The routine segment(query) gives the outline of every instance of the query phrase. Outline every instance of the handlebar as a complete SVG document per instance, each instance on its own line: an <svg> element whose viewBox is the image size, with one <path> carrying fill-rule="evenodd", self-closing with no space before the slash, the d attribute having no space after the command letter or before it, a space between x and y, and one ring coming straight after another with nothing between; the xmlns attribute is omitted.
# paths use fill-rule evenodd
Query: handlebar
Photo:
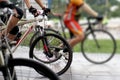
<svg viewBox="0 0 120 80"><path fill-rule="evenodd" d="M94 17L90 16L88 17L87 18L88 24L95 25L101 22L102 21L102 17L100 20L99 17ZM96 20L93 22L89 22L92 20Z"/></svg>
<svg viewBox="0 0 120 80"><path fill-rule="evenodd" d="M34 17L34 19L26 20L27 19L21 20L23 22L20 22L16 25L19 26L30 23L38 21L41 22L42 20L46 20L44 12L42 13L40 12L37 17ZM39 17L40 16L42 17Z"/></svg>
<svg viewBox="0 0 120 80"><path fill-rule="evenodd" d="M91 19L96 19L98 21L102 21L103 19L103 17L102 16L94 17L90 16L86 19L90 20Z"/></svg>
<svg viewBox="0 0 120 80"><path fill-rule="evenodd" d="M94 17L90 16L86 18L89 20L92 19L97 19L97 17Z"/></svg>
<svg viewBox="0 0 120 80"><path fill-rule="evenodd" d="M85 23L79 24L82 25L95 25L100 23L100 22L97 17L94 17L90 16L88 17L87 18L87 22ZM94 20L94 21L93 22L93 20Z"/></svg>

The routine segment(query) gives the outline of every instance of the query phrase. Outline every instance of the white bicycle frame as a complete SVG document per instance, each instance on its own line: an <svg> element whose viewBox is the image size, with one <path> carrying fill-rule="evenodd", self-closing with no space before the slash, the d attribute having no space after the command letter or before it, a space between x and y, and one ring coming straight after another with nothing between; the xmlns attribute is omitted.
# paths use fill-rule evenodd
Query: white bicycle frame
<svg viewBox="0 0 120 80"><path fill-rule="evenodd" d="M23 26L20 28L23 28L25 24L33 23L29 28L25 30L25 32L22 36L18 42L14 47L14 48L11 49L6 37L6 36L5 34L5 38L8 50L10 53L11 54L15 52L18 47L22 42L23 40L24 42L24 40L29 33L33 30L36 25L40 25L40 21L41 23L43 20L43 24L44 26L42 26L43 28L44 29L46 23L45 22L46 19L45 16L44 17L41 13L40 15L42 15L42 17L41 18L35 17L34 19L26 20L23 21L18 23L17 26ZM3 28L4 27L5 29L6 24L5 26L4 22L2 22L4 26L1 27Z"/></svg>

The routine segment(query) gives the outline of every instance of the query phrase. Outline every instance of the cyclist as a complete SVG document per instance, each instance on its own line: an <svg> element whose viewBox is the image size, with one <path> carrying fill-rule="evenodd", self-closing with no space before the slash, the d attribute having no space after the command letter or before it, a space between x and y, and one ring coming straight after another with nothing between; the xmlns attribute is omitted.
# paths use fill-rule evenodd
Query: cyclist
<svg viewBox="0 0 120 80"><path fill-rule="evenodd" d="M8 17L10 17L7 24L7 28L1 32L3 33L0 34L0 38L2 34L7 34L7 37L9 41L12 41L15 37L19 30L17 26L16 25L20 19L21 19L23 15L23 11L19 8L17 7L13 4L8 1L10 0L0 0L0 8L9 8L13 10L13 14ZM3 22L5 22L4 20Z"/></svg>
<svg viewBox="0 0 120 80"><path fill-rule="evenodd" d="M84 32L83 32L81 27L77 20L75 19L75 15L80 7L80 9L82 9L88 13L95 17L97 17L98 20L102 20L104 18L102 16L98 16L100 15L95 11L85 2L83 1L85 0L69 0L69 2L67 6L66 10L64 14L64 23L69 30L74 34L74 37L73 38L69 40L69 45L70 43L71 47L74 47L77 43L81 42L84 38Z"/></svg>
<svg viewBox="0 0 120 80"><path fill-rule="evenodd" d="M5 34L5 32L8 36L8 39L10 42L14 40L16 36L16 34L17 34L19 30L18 26L16 26L16 25L20 19L21 19L23 15L23 11L19 8L15 6L15 5L11 3L7 0L0 0L0 8L7 8L5 7L12 9L14 13L14 14L11 15L11 14L7 17L10 17L7 24L7 28L3 31L2 32L0 35L1 37L1 34ZM30 3L30 0L24 0L29 10L29 12L31 12L35 17L38 16L39 13L36 8L33 8ZM40 0L35 0L45 12L46 13L50 12L50 9L44 7ZM4 14L2 18L3 19L4 19ZM5 20L3 20L3 22L7 21Z"/></svg>

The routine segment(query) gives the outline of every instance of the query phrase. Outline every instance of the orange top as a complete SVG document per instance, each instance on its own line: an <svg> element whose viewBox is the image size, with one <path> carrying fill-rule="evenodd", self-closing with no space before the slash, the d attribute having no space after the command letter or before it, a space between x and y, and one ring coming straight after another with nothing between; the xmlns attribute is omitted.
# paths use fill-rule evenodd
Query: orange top
<svg viewBox="0 0 120 80"><path fill-rule="evenodd" d="M82 0L70 0L70 3L69 3L65 12L66 17L69 21L69 19L73 19L78 9L82 4L83 6L84 1Z"/></svg>
<svg viewBox="0 0 120 80"><path fill-rule="evenodd" d="M74 5L81 6L79 5L83 4L84 1L82 0L70 0L70 4L71 3Z"/></svg>
<svg viewBox="0 0 120 80"><path fill-rule="evenodd" d="M81 27L77 21L75 20L75 16L77 11L79 7L83 5L84 1L85 0L70 0L70 1L67 7L66 11L64 15L64 23L67 28L75 35L79 35L83 34L83 31ZM77 3L77 1L78 1L78 2Z"/></svg>

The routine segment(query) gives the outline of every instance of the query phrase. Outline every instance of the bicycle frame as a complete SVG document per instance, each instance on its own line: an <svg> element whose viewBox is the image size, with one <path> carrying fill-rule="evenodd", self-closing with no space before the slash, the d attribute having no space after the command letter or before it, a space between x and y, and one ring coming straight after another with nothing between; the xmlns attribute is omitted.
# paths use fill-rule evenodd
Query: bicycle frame
<svg viewBox="0 0 120 80"><path fill-rule="evenodd" d="M42 21L43 19L44 21L44 17L41 19L37 19L37 18L25 21L18 23L17 26L23 26L20 28L24 27L24 25L29 23L33 23L27 30L26 29L24 33L18 42L14 47L12 50L11 50L7 40L5 36L5 42L6 40L7 47L10 53L11 54L15 52L18 47L24 40L27 36L28 34L29 36L29 33L35 28L33 27L37 27L35 26L39 24L38 23ZM2 25L7 26L5 24ZM45 21L44 24L45 26Z"/></svg>
<svg viewBox="0 0 120 80"><path fill-rule="evenodd" d="M0 37L2 44L1 42L0 49L2 51L2 55L0 52L0 61L1 61L4 63L0 63L0 70L2 71L4 79L6 80L10 79L8 80L14 80L12 79L16 80L16 72L14 70L15 66L21 66L19 67L24 66L29 67L39 71L40 73L37 74L43 74L41 75L46 76L49 78L53 78L55 74L56 78L57 79L52 79L54 80L58 80L57 77L57 75L52 72L52 71L42 64L35 62L35 61L33 62L33 60L29 60L21 58L20 60L20 58L12 59L12 53L14 53L14 52L17 48L22 42L26 37L33 29L38 23L40 21L44 20L44 16L41 20L41 18L39 19L36 18L32 20L30 20L23 22L17 24L17 26L20 26L25 27L23 26L22 25L30 23L33 23L33 25L28 28L22 36L22 37L18 42L13 50L12 50L8 41L7 36L6 34L2 35L1 39ZM47 76L45 72L44 74L45 71L46 70L46 72L51 72L48 74L54 74L52 77L49 75ZM3 25L1 26L0 31L2 31L1 29L3 28L2 26L6 26L3 22ZM10 54L6 54L6 49L8 49L9 53ZM14 65L10 66L8 65L12 63L12 64ZM45 69L44 71L40 69L43 68ZM29 65L29 64L33 64L32 65ZM31 66L33 65L34 65L35 66ZM22 61L22 65L21 63ZM34 63L36 64L34 64L32 63ZM2 67L1 65L2 64Z"/></svg>
<svg viewBox="0 0 120 80"><path fill-rule="evenodd" d="M15 51L17 48L27 36L33 29L35 27L33 25L29 27L25 32L16 45L17 46L13 46L15 47L12 52L12 53L15 52Z"/></svg>
<svg viewBox="0 0 120 80"><path fill-rule="evenodd" d="M27 36L27 34L28 36L30 32L38 25L39 25L39 21L42 22L40 21L44 20L44 15L42 19L40 19L34 18L36 19L26 21L22 23L22 22L18 24L18 26L21 25L23 25L27 23L27 24L33 22L34 22L33 25L30 26L25 32L16 45L15 44L13 51L12 49L12 53L14 53L19 45L22 43ZM44 24L45 26L45 21Z"/></svg>

